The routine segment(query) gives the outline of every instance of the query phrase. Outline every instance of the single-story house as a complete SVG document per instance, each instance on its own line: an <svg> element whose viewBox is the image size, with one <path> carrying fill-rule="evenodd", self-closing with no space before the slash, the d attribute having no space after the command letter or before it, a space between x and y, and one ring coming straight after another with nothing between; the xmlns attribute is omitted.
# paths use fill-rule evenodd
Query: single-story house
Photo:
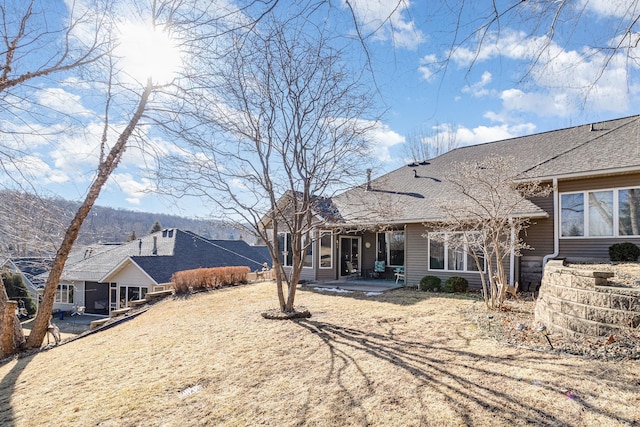
<svg viewBox="0 0 640 427"><path fill-rule="evenodd" d="M540 280L544 263L549 259L560 257L577 260L609 260L608 247L624 240L640 245L640 116L634 116L499 141L457 148L427 161L413 163L374 179L362 179L366 183L317 204L314 214L316 219L313 244L307 250L305 267L301 279L321 281L341 279L352 275L354 269L365 278L373 271L375 261L385 261L388 276L391 268L404 267L406 285L415 285L426 275L435 275L445 279L452 276L463 276L472 284L479 284L479 272L466 255L453 259L442 239L434 239L428 224L446 220L438 206L439 202L456 196L446 178L454 165L463 162L481 161L492 156L507 156L513 159L518 174L516 180L522 182L533 180L552 186L553 190L548 196L532 199L528 210L524 214L532 224L521 237L534 249L523 252L521 257L511 256L505 267L511 283L518 281L522 285ZM286 232L280 235L281 262L290 266Z"/></svg>
<svg viewBox="0 0 640 427"><path fill-rule="evenodd" d="M76 307L85 307L85 312L91 314L108 315L111 310L127 307L130 301L144 298L145 293L163 289L169 284L174 272L192 269L231 266L247 266L252 270L261 270L265 261L271 266L271 258L266 247L252 246L243 241L219 240L210 240L191 232L178 229L165 229L124 244L92 245L73 252L63 270L53 308L71 312Z"/></svg>

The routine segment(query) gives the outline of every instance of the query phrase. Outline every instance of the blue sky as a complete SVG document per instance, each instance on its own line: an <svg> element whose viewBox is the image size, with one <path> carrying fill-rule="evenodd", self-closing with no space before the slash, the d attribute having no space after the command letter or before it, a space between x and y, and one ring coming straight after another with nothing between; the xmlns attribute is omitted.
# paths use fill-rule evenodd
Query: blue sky
<svg viewBox="0 0 640 427"><path fill-rule="evenodd" d="M638 66L623 52L609 58L593 47L616 44L610 33L630 6L634 8L637 0L576 0L570 4L583 15L578 26L559 27L553 41L540 34L532 35L533 22L510 17L486 34L482 46L471 33L490 12L487 2L475 2L462 11L458 39L466 41L451 51L458 15L444 6L447 2L414 1L401 3L390 16L392 0L350 0L367 47L380 95L380 108L387 111L372 137L377 147L375 151L381 166L374 171L377 176L410 162L405 145L408 135L422 132L431 136L453 134L458 145L470 145L636 114L638 110ZM73 75L52 77L35 82L25 90L25 99L13 101L26 109L30 99L46 108L68 112L76 119L64 123L42 116L22 117L20 123L4 117L4 128L27 130L20 142L19 169L32 173L39 191L77 201L84 196L96 164L98 135L101 131L101 111L92 108L92 86ZM99 205L135 210L205 217L208 211L200 200L175 200L153 195L154 183L146 176L153 164L140 149L129 149L98 201ZM334 26L345 35L354 35L354 27L344 2L334 3L327 17L335 19ZM149 134L150 146L165 152L173 151L172 143ZM354 61L363 62L363 48L357 40L351 43ZM548 47L536 65L534 60L541 46ZM46 129L46 135L36 135L35 129ZM438 68L449 57L446 69Z"/></svg>

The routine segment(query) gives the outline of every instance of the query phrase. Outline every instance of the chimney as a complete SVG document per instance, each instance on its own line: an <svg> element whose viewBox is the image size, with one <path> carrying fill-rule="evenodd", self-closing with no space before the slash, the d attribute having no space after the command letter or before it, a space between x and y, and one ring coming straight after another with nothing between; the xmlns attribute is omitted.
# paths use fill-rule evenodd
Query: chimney
<svg viewBox="0 0 640 427"><path fill-rule="evenodd" d="M366 191L371 191L371 174L372 170L371 169L367 169L366 171L367 177Z"/></svg>
<svg viewBox="0 0 640 427"><path fill-rule="evenodd" d="M153 246L152 255L157 255L157 236L153 236Z"/></svg>

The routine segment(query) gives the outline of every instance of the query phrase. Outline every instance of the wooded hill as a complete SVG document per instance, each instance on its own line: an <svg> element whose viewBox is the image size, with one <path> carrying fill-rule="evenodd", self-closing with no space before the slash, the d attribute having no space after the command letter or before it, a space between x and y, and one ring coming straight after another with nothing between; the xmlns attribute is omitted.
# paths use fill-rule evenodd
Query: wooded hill
<svg viewBox="0 0 640 427"><path fill-rule="evenodd" d="M0 192L0 256L22 257L27 256L39 256L52 253L62 239L65 231L78 208L79 203L58 198L46 199L23 193L5 190ZM162 228L177 228L195 233L209 239L243 239L251 244L255 243L255 238L249 234L221 221L192 219L179 216L132 211L101 206L94 206L89 216L81 228L76 245L123 242L130 240L134 232L136 237L147 235L157 221Z"/></svg>

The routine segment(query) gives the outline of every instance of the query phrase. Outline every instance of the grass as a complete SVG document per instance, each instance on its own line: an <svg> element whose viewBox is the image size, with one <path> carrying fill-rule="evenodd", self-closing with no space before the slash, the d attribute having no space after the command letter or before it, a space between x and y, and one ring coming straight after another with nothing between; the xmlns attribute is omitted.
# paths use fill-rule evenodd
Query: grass
<svg viewBox="0 0 640 427"><path fill-rule="evenodd" d="M357 294L325 294L300 290L296 301L312 310L312 318L292 321L266 320L259 313L276 305L274 284L264 283L210 292L161 302L145 313L118 326L30 357L13 360L0 366L0 426L92 425L97 426L179 426L202 425L243 426L382 426L530 425L611 426L640 424L640 363L631 361L612 363L506 347L488 339L463 314L475 303L473 299L400 290L369 297Z"/></svg>

